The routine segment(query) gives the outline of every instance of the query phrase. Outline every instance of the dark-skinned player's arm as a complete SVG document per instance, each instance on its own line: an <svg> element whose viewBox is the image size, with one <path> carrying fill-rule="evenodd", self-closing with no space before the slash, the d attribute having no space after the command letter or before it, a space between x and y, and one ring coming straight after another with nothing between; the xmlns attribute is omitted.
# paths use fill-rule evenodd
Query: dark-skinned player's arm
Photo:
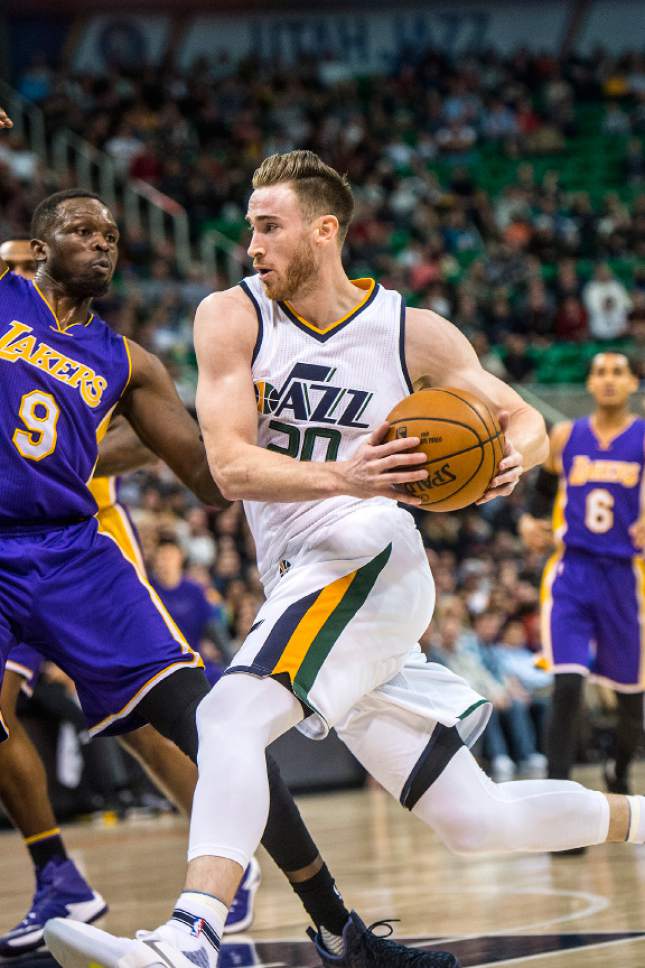
<svg viewBox="0 0 645 968"><path fill-rule="evenodd" d="M10 129L14 126L12 121L4 109L0 105L0 131L4 129ZM8 272L8 267L5 261L0 257L0 276L4 275L7 270Z"/></svg>
<svg viewBox="0 0 645 968"><path fill-rule="evenodd" d="M220 508L226 507L228 503L223 497L209 470L204 446L197 423L189 414L179 397L170 375L159 359L128 339L132 362L132 371L130 381L118 410L128 421L143 444L169 466L183 483L204 503Z"/></svg>
<svg viewBox="0 0 645 968"><path fill-rule="evenodd" d="M416 505L418 500L395 489L396 484L427 478L427 471L413 469L426 459L422 454L409 452L420 442L418 438L400 439L387 444L379 443L389 429L386 423L375 429L367 443L361 446L349 460L334 462L306 462L257 446L257 410L251 369L253 350L258 334L258 322L252 303L239 287L224 292L211 294L199 306L195 321L194 337L199 371L196 402L198 418L203 433L211 469L223 494L230 500L242 499L281 502L300 502L347 494L363 498L382 496Z"/></svg>
<svg viewBox="0 0 645 968"><path fill-rule="evenodd" d="M141 468L155 461L156 457L141 441L125 418L117 415L112 419L107 432L99 446L99 458L93 476L109 476L118 475Z"/></svg>
<svg viewBox="0 0 645 968"><path fill-rule="evenodd" d="M452 386L470 391L484 401L497 417L505 433L505 451L497 475L491 482L487 491L478 503L484 503L498 496L506 496L513 491L522 473L547 459L549 446L544 420L537 410L530 406L509 386L482 368L473 346L453 324L430 310L408 309L406 313L406 325L405 352L408 371L414 385Z"/></svg>
<svg viewBox="0 0 645 968"><path fill-rule="evenodd" d="M538 472L538 476L528 502L528 511L522 514L518 523L518 531L524 543L529 550L542 554L548 551L555 543L550 518L551 509L557 493L559 477L562 473L562 453L571 432L571 421L564 421L553 426L550 436L550 448L548 457Z"/></svg>

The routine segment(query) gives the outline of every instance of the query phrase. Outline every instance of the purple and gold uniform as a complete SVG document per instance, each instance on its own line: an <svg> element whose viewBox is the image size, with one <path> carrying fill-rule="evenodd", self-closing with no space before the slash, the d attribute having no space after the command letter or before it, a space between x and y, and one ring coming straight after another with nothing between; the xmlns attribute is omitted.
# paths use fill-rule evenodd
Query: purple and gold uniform
<svg viewBox="0 0 645 968"><path fill-rule="evenodd" d="M9 654L20 641L58 664L74 681L92 733L119 733L141 724L136 712L137 703L159 681L180 667L201 665L145 576L137 552L124 548L96 516L97 502L88 485L98 458L98 444L130 379L131 363L127 341L94 315L87 322L63 328L37 286L7 271L0 279L0 574L0 677ZM115 507L121 528L127 527Z"/></svg>
<svg viewBox="0 0 645 968"><path fill-rule="evenodd" d="M108 534L116 541L124 555L135 562L145 574L145 566L136 530L125 507L119 502L119 487L120 479L116 477L96 477L91 480L88 487L95 499L98 508L96 516L100 530ZM6 669L14 672L23 678L22 690L27 696L31 696L39 677L44 658L40 651L25 643L20 643L10 653L6 663Z"/></svg>
<svg viewBox="0 0 645 968"><path fill-rule="evenodd" d="M637 418L606 447L602 447L594 432L590 417L574 421L562 455L563 471L554 508L553 521L556 549L545 567L541 588L543 649L547 664L558 672L590 673L598 680L621 692L639 692L645 688L645 562L641 551L633 543L628 529L642 516L645 493L645 420Z"/></svg>

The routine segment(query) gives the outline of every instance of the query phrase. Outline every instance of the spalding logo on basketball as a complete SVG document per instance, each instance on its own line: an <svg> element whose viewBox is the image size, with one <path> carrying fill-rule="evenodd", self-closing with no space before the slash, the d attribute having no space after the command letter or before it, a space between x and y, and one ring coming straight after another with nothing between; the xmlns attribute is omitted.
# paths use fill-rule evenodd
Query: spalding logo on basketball
<svg viewBox="0 0 645 968"><path fill-rule="evenodd" d="M422 508L431 511L454 511L468 506L483 496L496 472L504 450L503 433L496 418L485 403L466 390L448 387L436 387L417 391L399 403L386 418L391 425L387 439L416 436L421 442L418 450L425 452L428 461L422 466L429 472L426 480L402 485L407 492L422 499Z"/></svg>

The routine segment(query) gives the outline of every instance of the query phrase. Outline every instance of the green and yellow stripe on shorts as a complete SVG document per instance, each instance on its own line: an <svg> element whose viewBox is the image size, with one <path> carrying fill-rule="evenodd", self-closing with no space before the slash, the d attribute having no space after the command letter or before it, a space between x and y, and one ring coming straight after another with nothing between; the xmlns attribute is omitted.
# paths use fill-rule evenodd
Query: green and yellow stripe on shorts
<svg viewBox="0 0 645 968"><path fill-rule="evenodd" d="M236 665L230 668L227 673L246 672L261 676L288 676L293 693L305 704L321 667L344 630L367 599L378 577L390 558L393 545L389 544L381 553L361 567L292 603L274 624L251 666Z"/></svg>

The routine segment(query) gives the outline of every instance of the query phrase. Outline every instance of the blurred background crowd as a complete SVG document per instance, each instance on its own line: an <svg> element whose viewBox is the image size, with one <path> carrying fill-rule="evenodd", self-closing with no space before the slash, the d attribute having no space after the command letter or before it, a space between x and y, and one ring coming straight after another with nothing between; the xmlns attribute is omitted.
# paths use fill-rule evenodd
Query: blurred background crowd
<svg viewBox="0 0 645 968"><path fill-rule="evenodd" d="M244 246L244 214L251 173L263 155L308 146L350 177L358 204L345 255L350 276L375 275L383 285L403 290L409 305L429 307L453 320L473 342L486 368L514 383L582 383L590 357L603 345L629 350L645 377L645 57L639 54L556 57L519 50L508 57L492 52L452 59L434 49L401 58L388 76L353 77L343 64L325 58L287 69L201 60L184 73L171 64L100 75L74 73L51 64L37 54L18 80L19 92L42 108L49 133L64 123L110 156L125 175L146 180L186 208L195 237L213 227ZM522 548L516 526L530 481L508 499L456 514L418 514L438 592L436 615L421 644L430 656L465 676L494 703L495 715L479 751L498 779L543 775L542 736L551 678L534 664L540 648L538 586L543 561ZM164 467L153 465L123 480L121 494L137 525L153 582L204 657L213 682L243 639L262 601L252 541L239 503L217 515L199 506ZM191 335L195 305L213 288L234 282L195 265L180 274L171 246L135 230L125 234L114 291L99 306L109 323L163 357L188 404L192 399L196 372ZM45 193L71 184L71 175L53 184L20 136L0 141L0 238L27 232L31 211ZM581 757L601 757L612 700L595 692L595 713L579 743ZM122 781L92 795L94 805L133 796L130 767ZM152 796L141 779L138 797Z"/></svg>
<svg viewBox="0 0 645 968"><path fill-rule="evenodd" d="M616 58L602 52L563 59L521 51L506 57L494 52L456 58L431 50L404 57L388 76L355 78L337 61L310 61L286 69L200 60L184 73L169 63L129 73L123 69L102 76L53 69L37 54L18 80L19 91L42 107L49 134L64 124L113 158L119 172L146 180L186 208L195 237L214 227L244 245L244 215L250 177L260 157L306 144L349 177L356 192L357 212L346 253L350 275L376 275L383 284L404 291L409 304L431 307L460 324L493 369L515 381L579 382L596 342L622 341L641 355L645 342L645 58L637 53ZM165 356L189 388L195 378L190 332L194 303L223 279L206 278L198 263L180 279L172 251L139 231L125 236L118 282L105 311L125 331ZM46 189L37 158L16 135L0 145L0 224L3 235L25 228L34 204Z"/></svg>

